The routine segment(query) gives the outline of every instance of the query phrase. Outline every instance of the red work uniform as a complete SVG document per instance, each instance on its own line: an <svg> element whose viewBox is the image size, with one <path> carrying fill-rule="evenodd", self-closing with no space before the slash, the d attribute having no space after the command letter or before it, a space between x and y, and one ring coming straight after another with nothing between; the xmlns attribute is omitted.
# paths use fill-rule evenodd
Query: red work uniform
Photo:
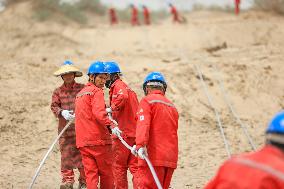
<svg viewBox="0 0 284 189"><path fill-rule="evenodd" d="M134 6L132 6L132 12L131 23L133 26L140 25L138 17L138 9Z"/></svg>
<svg viewBox="0 0 284 189"><path fill-rule="evenodd" d="M71 124L67 130L62 135L59 140L59 144L61 155L61 165L62 183L74 183L74 174L73 169L78 168L80 173L79 182L81 183L85 183L85 176L81 156L79 151L76 147L75 132L75 125ZM58 88L53 92L52 98L51 109L54 114L59 120L58 125L58 132L59 134L68 122L62 117L61 112L63 110L74 110L75 104L75 99L77 94L85 85L74 82L73 84L67 85L64 84Z"/></svg>
<svg viewBox="0 0 284 189"><path fill-rule="evenodd" d="M111 140L110 133L107 126L111 125L111 123L107 116L105 109L105 104L103 90L97 87L92 83L88 82L85 86L77 95L76 100L75 117L76 133L76 144L80 151L81 152L83 164L85 169L87 188L90 189L98 189L98 184L100 179L100 189L110 189L114 188L113 182L112 167L112 163Z"/></svg>
<svg viewBox="0 0 284 189"><path fill-rule="evenodd" d="M171 13L173 17L173 22L177 22L180 23L181 22L179 16L177 9L173 6L171 6Z"/></svg>
<svg viewBox="0 0 284 189"><path fill-rule="evenodd" d="M155 90L142 99L139 105L137 115L136 141L137 149L146 146L148 154L149 159L152 163L163 188L168 189L170 184L172 175L177 166L178 154L178 138L177 134L178 126L178 118L179 116L177 110L171 101L166 98L162 92L158 90ZM144 189L153 189L157 188L157 187L151 174L150 170L147 166L145 160L138 158L138 170L140 178L139 183L139 188Z"/></svg>
<svg viewBox="0 0 284 189"><path fill-rule="evenodd" d="M143 10L144 20L144 24L146 25L150 25L151 24L150 19L150 13L147 7L145 6L143 6Z"/></svg>
<svg viewBox="0 0 284 189"><path fill-rule="evenodd" d="M135 145L136 122L135 118L138 106L138 101L136 93L129 88L121 79L118 79L111 85L109 94L110 100L110 104L113 111L113 117L118 123L118 127L122 132L122 136L125 141L131 146ZM138 188L138 183L137 179L138 177L137 172L138 166L137 158L123 145L117 137L113 137L113 172L116 189L128 189L127 172L128 167L133 176L133 187L134 189Z"/></svg>
<svg viewBox="0 0 284 189"><path fill-rule="evenodd" d="M238 15L239 14L240 6L239 8L241 1L242 0L235 0L235 14Z"/></svg>
<svg viewBox="0 0 284 189"><path fill-rule="evenodd" d="M233 158L227 161L222 165L214 179L208 183L205 189L280 189L284 188L284 152L275 147L270 145L266 145L265 147L260 150L256 152L250 153Z"/></svg>
<svg viewBox="0 0 284 189"><path fill-rule="evenodd" d="M111 25L117 24L118 22L118 21L115 9L114 8L110 8L109 10L110 20Z"/></svg>

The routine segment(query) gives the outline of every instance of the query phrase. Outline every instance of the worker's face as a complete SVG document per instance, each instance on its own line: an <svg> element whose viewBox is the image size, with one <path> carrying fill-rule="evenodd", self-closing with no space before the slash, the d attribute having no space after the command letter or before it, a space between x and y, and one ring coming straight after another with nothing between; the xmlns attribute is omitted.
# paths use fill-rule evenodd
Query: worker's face
<svg viewBox="0 0 284 189"><path fill-rule="evenodd" d="M109 78L109 75L107 74L99 74L95 77L94 82L94 84L99 88L103 88L106 82Z"/></svg>
<svg viewBox="0 0 284 189"><path fill-rule="evenodd" d="M75 78L75 74L73 73L68 73L63 75L62 74L62 78L65 84L70 84L74 82Z"/></svg>

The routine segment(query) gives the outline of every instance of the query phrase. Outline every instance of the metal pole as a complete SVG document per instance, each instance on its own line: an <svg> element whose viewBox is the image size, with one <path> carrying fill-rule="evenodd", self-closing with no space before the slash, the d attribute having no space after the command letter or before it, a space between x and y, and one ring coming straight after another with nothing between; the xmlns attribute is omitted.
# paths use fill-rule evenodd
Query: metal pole
<svg viewBox="0 0 284 189"><path fill-rule="evenodd" d="M163 189L156 173L152 164L146 155L143 156L150 170L156 184L158 188L159 189ZM119 135L117 136L122 143L127 149L131 150L133 148ZM112 118L111 109L109 108L106 109L109 119L117 126L118 126L118 123Z"/></svg>
<svg viewBox="0 0 284 189"><path fill-rule="evenodd" d="M32 189L33 185L34 185L35 181L39 174L41 169L47 158L50 153L57 142L62 135L73 122L74 118L73 120L70 120L59 134L54 141L48 150L40 164L36 171L34 176L33 177L31 184L30 184L28 189Z"/></svg>

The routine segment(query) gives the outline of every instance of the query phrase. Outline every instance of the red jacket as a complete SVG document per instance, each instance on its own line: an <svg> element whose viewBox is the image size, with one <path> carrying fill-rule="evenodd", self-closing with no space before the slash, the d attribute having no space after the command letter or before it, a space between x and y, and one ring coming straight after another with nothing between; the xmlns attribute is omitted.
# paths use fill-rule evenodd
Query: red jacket
<svg viewBox="0 0 284 189"><path fill-rule="evenodd" d="M111 107L113 111L113 118L118 122L120 130L122 131L122 136L125 137L135 137L136 129L136 122L135 118L138 106L138 101L136 93L129 88L122 80L118 79L112 84L112 85L109 92L110 102Z"/></svg>
<svg viewBox="0 0 284 189"><path fill-rule="evenodd" d="M141 147L146 146L150 160L154 166L161 166L173 168L177 168L178 152L178 138L177 134L178 126L178 114L177 110L170 100L168 100L161 91L155 90L142 99L139 105L137 115L136 141L137 149ZM144 160L139 159L138 166L144 166L146 165Z"/></svg>
<svg viewBox="0 0 284 189"><path fill-rule="evenodd" d="M105 109L105 104L103 90L97 87L91 83L87 83L83 89L78 93L76 97L75 108L75 114L76 144L78 148L81 147L87 146L100 145L111 144L111 140L109 131L107 127L111 125L111 123L107 116Z"/></svg>
<svg viewBox="0 0 284 189"><path fill-rule="evenodd" d="M143 7L144 22L147 26L148 25L150 24L150 13L147 7Z"/></svg>
<svg viewBox="0 0 284 189"><path fill-rule="evenodd" d="M284 188L284 152L273 146L267 145L259 151L239 156L231 159L225 162L221 167L218 172L216 176L204 189L280 189Z"/></svg>

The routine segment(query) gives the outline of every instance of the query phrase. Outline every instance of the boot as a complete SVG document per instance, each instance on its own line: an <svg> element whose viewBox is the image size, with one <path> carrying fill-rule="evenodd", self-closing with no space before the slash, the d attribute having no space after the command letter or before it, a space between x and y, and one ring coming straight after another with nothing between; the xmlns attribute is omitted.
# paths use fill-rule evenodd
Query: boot
<svg viewBox="0 0 284 189"><path fill-rule="evenodd" d="M78 186L78 189L87 189L87 187L85 183L81 183L81 181Z"/></svg>
<svg viewBox="0 0 284 189"><path fill-rule="evenodd" d="M60 189L73 189L73 183L64 183L60 185Z"/></svg>

